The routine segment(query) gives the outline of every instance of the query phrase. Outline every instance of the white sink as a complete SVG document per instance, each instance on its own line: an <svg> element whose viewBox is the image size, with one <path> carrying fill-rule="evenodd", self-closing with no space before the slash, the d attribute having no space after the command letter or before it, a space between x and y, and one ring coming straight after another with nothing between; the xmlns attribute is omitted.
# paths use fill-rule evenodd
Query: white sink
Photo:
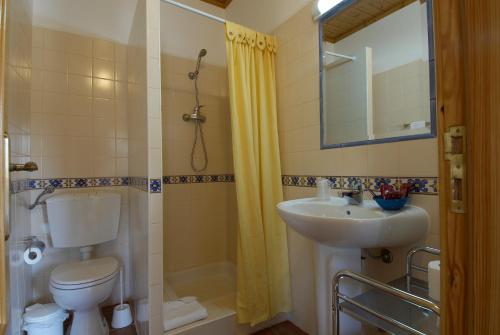
<svg viewBox="0 0 500 335"><path fill-rule="evenodd" d="M315 198L308 198L281 202L277 206L280 215L286 224L301 234L322 244L337 247L360 248L394 247L408 245L421 239L426 234L429 224L429 217L426 211L418 207L412 206L407 206L398 211L384 211L372 200L364 201L362 205L349 205L345 198L331 197L330 201L320 201Z"/></svg>
<svg viewBox="0 0 500 335"><path fill-rule="evenodd" d="M331 309L332 296L331 285L334 275L339 271L347 269L356 272L362 272L361 249L366 248L393 247L409 245L423 238L428 230L429 222L429 217L426 211L414 206L407 206L398 211L384 211L373 201L366 201L361 205L350 205L346 199L335 197L326 196L327 201L314 198L301 199L282 202L276 205L280 215L287 225L302 235L315 241L315 266L316 296L318 327L317 335L332 335L333 323ZM356 335L362 333L361 324L347 315L341 314L341 326L340 335ZM355 296L363 292L363 287L353 282L348 282L343 285L344 293L350 296Z"/></svg>

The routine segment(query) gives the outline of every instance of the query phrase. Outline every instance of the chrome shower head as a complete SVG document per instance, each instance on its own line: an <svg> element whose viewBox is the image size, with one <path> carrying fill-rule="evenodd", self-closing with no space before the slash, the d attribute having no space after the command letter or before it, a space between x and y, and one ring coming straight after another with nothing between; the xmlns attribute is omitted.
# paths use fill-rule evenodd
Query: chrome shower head
<svg viewBox="0 0 500 335"><path fill-rule="evenodd" d="M207 50L205 49L201 49L199 53L197 62L196 69L194 72L189 72L188 75L191 80L193 80L197 79L199 72L201 63L201 59L207 55Z"/></svg>

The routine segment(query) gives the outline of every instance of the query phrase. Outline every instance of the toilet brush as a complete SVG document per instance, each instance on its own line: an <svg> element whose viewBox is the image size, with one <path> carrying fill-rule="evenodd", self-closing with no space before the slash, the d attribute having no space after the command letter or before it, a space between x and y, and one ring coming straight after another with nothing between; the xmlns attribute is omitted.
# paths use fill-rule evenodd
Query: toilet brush
<svg viewBox="0 0 500 335"><path fill-rule="evenodd" d="M113 314L112 324L112 328L123 328L129 326L132 322L132 317L130 307L128 304L124 304L123 299L124 294L123 276L123 267L120 270L120 304L114 307Z"/></svg>

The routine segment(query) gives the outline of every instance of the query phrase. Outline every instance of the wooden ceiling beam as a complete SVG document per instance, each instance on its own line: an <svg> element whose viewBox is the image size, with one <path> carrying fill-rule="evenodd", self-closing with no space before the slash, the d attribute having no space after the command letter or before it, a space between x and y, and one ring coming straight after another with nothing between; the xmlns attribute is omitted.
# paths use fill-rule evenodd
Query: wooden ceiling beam
<svg viewBox="0 0 500 335"><path fill-rule="evenodd" d="M327 42L335 43L352 34L387 16L417 0L377 0L374 2L370 2L370 0L361 0L348 7L324 24L325 31L324 38ZM420 0L421 3L426 1L424 0Z"/></svg>
<svg viewBox="0 0 500 335"><path fill-rule="evenodd" d="M232 0L200 0L202 1L216 6L224 9L230 4Z"/></svg>

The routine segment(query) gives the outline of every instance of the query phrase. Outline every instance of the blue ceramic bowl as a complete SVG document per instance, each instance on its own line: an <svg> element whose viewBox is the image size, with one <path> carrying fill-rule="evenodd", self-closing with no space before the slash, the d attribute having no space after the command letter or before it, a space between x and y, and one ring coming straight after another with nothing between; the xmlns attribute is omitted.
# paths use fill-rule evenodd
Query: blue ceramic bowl
<svg viewBox="0 0 500 335"><path fill-rule="evenodd" d="M402 209L405 205L408 199L408 197L406 197L398 199L390 199L386 200L380 197L375 197L373 198L382 209L387 210L398 210Z"/></svg>

